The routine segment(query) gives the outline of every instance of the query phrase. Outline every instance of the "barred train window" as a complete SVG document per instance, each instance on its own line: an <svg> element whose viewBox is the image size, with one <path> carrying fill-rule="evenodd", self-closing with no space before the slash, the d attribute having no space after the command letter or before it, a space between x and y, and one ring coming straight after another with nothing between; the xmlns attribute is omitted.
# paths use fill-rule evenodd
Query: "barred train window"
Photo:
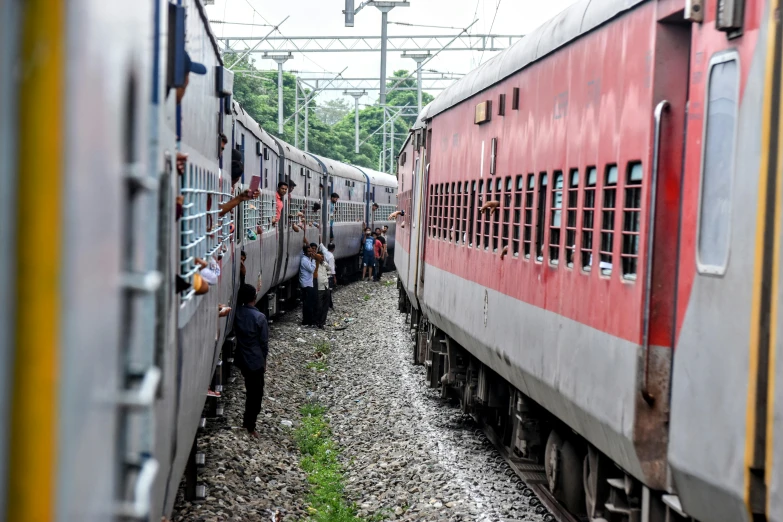
<svg viewBox="0 0 783 522"><path fill-rule="evenodd" d="M565 246L566 262L567 267L572 268L574 264L574 255L576 246L577 228L577 215L578 201L579 179L579 173L578 169L571 169L569 176L569 180L567 196L566 242Z"/></svg>
<svg viewBox="0 0 783 522"><path fill-rule="evenodd" d="M529 260L532 248L532 234L535 186L535 175L531 173L532 174L528 174L528 181L525 195L524 220L524 232L523 239L524 257Z"/></svg>
<svg viewBox="0 0 783 522"><path fill-rule="evenodd" d="M537 215L536 230L536 261L543 261L544 253L544 240L545 232L544 228L545 222L545 214L547 195L547 188L548 178L546 172L541 172L539 178L539 189Z"/></svg>
<svg viewBox="0 0 783 522"><path fill-rule="evenodd" d="M511 176L506 176L505 189L503 194L502 209L503 214L502 219L502 243L501 248L507 247L510 239L509 230L511 219L512 197L513 181Z"/></svg>
<svg viewBox="0 0 783 522"><path fill-rule="evenodd" d="M600 246L600 269L602 275L611 275L612 271L612 260L614 241L614 233L616 198L616 187L618 179L618 170L616 165L611 165L607 167L602 203L601 237Z"/></svg>
<svg viewBox="0 0 783 522"><path fill-rule="evenodd" d="M468 225L468 236L469 246L472 247L477 240L474 237L474 224L475 220L476 200L476 181L471 181L470 190L469 212Z"/></svg>
<svg viewBox="0 0 783 522"><path fill-rule="evenodd" d="M711 61L707 94L706 120L704 127L697 257L697 264L701 273L721 275L725 272L729 254L730 225L735 146L735 133L737 114L739 70L737 54L733 52L714 57Z"/></svg>
<svg viewBox="0 0 783 522"><path fill-rule="evenodd" d="M622 243L621 257L623 278L629 280L635 280L638 268L638 259L641 225L642 179L642 164L637 162L629 164L624 192Z"/></svg>
<svg viewBox="0 0 783 522"><path fill-rule="evenodd" d="M521 216L522 200L524 188L524 178L521 174L516 177L516 184L514 194L514 201L513 205L514 210L513 217L513 231L512 252L514 257L518 257L520 250L520 228Z"/></svg>
<svg viewBox="0 0 783 522"><path fill-rule="evenodd" d="M581 264L583 270L589 272L592 266L592 255L594 228L595 198L596 194L597 172L596 167L588 167L586 173L586 185L584 191L581 254Z"/></svg>
<svg viewBox="0 0 783 522"><path fill-rule="evenodd" d="M551 210L550 232L549 245L549 260L551 265L557 265L559 262L561 228L562 204L563 176L562 171L555 171L553 179Z"/></svg>

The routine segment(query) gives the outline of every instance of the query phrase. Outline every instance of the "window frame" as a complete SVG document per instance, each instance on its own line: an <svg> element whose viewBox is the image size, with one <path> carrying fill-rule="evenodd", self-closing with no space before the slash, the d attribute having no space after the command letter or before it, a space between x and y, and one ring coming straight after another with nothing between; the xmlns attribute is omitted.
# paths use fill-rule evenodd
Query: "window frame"
<svg viewBox="0 0 783 522"><path fill-rule="evenodd" d="M736 48L715 52L710 59L708 66L704 99L704 119L702 129L699 180L699 192L697 212L695 247L695 260L698 273L702 275L721 277L726 274L731 253L731 239L732 235L731 218L733 211L733 204L736 172L739 108L741 101L741 81L742 73L740 56ZM701 223L703 207L704 177L706 142L709 117L710 82L713 68L717 65L735 60L737 67L736 90L737 98L734 109L734 119L735 123L732 142L731 173L729 211L729 218L727 228L727 249L721 266L701 262Z"/></svg>

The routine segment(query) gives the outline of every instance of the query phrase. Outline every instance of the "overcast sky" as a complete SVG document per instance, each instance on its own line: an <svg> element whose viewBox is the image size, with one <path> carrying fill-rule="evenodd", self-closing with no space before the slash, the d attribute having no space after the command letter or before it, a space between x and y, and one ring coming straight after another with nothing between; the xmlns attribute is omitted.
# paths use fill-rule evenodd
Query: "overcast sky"
<svg viewBox="0 0 783 522"><path fill-rule="evenodd" d="M329 36L350 35L363 36L380 34L381 16L377 8L366 8L356 15L354 28L344 27L344 0L215 0L215 4L207 7L209 19L245 23L278 23L290 14L289 19L279 27L284 36ZM389 20L417 24L460 27L466 27L477 17L478 21L471 29L470 33L516 34L526 34L576 1L574 0L411 0L408 8L396 8L389 13ZM380 53L359 53L321 53L297 54L283 66L285 70L316 72L330 71L338 72L348 65L344 77L379 77ZM465 73L476 67L482 59L482 52L460 51L444 51L425 65L425 69ZM213 24L213 30L217 36L264 36L272 28L217 24ZM389 34L457 34L460 30L402 26L389 24ZM388 56L387 75L398 69L414 70L416 64L413 60L401 57L399 52L389 51ZM256 66L263 69L277 68L272 60L262 60L260 53L256 58ZM495 53L488 52L483 55L484 62ZM341 95L332 91L326 98ZM370 98L363 98L362 103L370 102ZM377 92L372 94L372 100L377 99ZM356 7L362 0L355 0Z"/></svg>

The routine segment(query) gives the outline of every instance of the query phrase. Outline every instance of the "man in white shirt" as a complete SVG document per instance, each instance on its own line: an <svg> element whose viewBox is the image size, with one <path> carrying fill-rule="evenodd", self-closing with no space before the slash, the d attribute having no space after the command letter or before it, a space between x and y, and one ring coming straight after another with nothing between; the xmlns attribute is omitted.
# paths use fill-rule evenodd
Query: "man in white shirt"
<svg viewBox="0 0 783 522"><path fill-rule="evenodd" d="M329 293L328 300L329 308L333 310L334 308L332 298L332 291L336 286L336 264L334 255L335 247L335 243L329 243L328 247L326 247L321 243L319 246L319 251L324 257L326 263L329 269Z"/></svg>
<svg viewBox="0 0 783 522"><path fill-rule="evenodd" d="M329 290L330 270L324 256L320 256L316 255L317 267L315 271L315 280L317 287L318 297L318 301L316 321L316 326L321 329L325 328L329 305Z"/></svg>

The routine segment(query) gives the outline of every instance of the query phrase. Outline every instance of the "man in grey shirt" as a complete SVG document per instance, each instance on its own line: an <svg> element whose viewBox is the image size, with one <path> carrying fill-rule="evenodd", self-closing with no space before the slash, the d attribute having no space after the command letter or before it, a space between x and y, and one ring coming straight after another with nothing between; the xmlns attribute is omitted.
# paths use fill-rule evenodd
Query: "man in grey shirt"
<svg viewBox="0 0 783 522"><path fill-rule="evenodd" d="M261 404L263 395L266 364L268 353L268 325L266 317L255 307L256 297L256 289L251 285L245 284L240 287L237 300L240 305L235 315L234 331L236 335L237 345L235 360L243 375L246 389L246 399L243 420L243 426L252 437L259 438L256 428L256 421L261 409Z"/></svg>

